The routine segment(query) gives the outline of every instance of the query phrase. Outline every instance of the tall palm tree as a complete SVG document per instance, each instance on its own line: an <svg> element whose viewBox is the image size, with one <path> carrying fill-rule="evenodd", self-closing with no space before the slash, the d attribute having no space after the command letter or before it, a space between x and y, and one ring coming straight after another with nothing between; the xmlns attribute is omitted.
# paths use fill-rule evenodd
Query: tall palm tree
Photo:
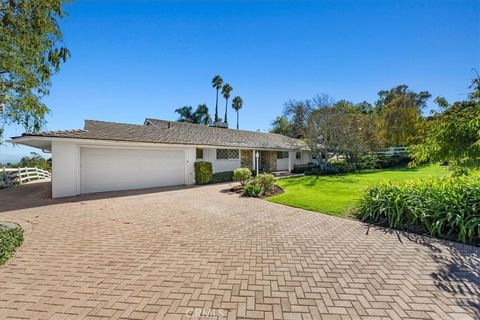
<svg viewBox="0 0 480 320"><path fill-rule="evenodd" d="M243 105L243 101L241 97L239 96L237 96L233 98L232 103L232 108L236 111L237 115L237 129L239 129L239 111L242 107Z"/></svg>
<svg viewBox="0 0 480 320"><path fill-rule="evenodd" d="M215 75L213 79L212 80L212 87L216 89L216 101L215 118L215 122L219 121L220 120L218 116L218 94L220 89L222 88L223 80L220 75Z"/></svg>
<svg viewBox="0 0 480 320"><path fill-rule="evenodd" d="M223 86L222 90L222 94L226 101L225 111L225 115L224 122L227 123L228 123L227 117L228 101L228 100L230 97L231 91L234 89L230 86L231 85L227 83Z"/></svg>

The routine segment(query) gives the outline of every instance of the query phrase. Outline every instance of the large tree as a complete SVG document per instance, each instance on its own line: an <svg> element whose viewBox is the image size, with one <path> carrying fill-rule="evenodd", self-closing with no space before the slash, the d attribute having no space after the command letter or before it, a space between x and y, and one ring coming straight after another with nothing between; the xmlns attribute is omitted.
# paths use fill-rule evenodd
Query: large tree
<svg viewBox="0 0 480 320"><path fill-rule="evenodd" d="M312 111L308 120L307 135L307 141L314 152L318 155L317 159L325 160L333 156L337 156L341 155L353 160L360 155L369 152L378 148L378 144L375 132L376 130L375 117L373 113L365 113L362 107L345 100L341 100L332 105L324 101L320 101L315 104L317 106Z"/></svg>
<svg viewBox="0 0 480 320"><path fill-rule="evenodd" d="M471 87L474 91L469 96L469 100L456 102L450 105L445 99L440 97L436 99L442 109L442 111L432 116L427 122L425 140L414 148L414 164L430 161L431 162L447 162L456 169L460 169L472 167L480 167L480 78L476 78L472 83Z"/></svg>
<svg viewBox="0 0 480 320"><path fill-rule="evenodd" d="M293 136L293 132L292 125L289 120L285 115L283 115L275 118L275 119L272 123L272 127L270 130L271 133L274 133L283 135L291 137Z"/></svg>
<svg viewBox="0 0 480 320"><path fill-rule="evenodd" d="M62 46L62 35L58 22L66 15L63 9L64 0L0 0L0 107L1 111L0 124L0 137L3 132L4 126L10 123L22 125L28 131L38 131L45 125L45 116L50 109L41 101L44 96L48 95L51 83L51 76L59 71L61 63L66 61L69 56L69 50Z"/></svg>
<svg viewBox="0 0 480 320"><path fill-rule="evenodd" d="M415 143L418 143L422 135L423 125L422 111L431 95L426 91L416 92L409 90L408 85L400 85L389 90L383 90L378 93L379 97L375 104L378 112L382 115L383 123L381 134L384 136L385 142L388 146L408 146Z"/></svg>
<svg viewBox="0 0 480 320"><path fill-rule="evenodd" d="M212 86L216 91L216 99L215 116L214 121L217 122L221 120L218 116L218 98L219 90L222 88L223 80L220 75L215 75L213 79L212 80Z"/></svg>
<svg viewBox="0 0 480 320"><path fill-rule="evenodd" d="M284 110L283 115L287 118L291 125L292 129L290 136L296 138L304 138L306 135L307 122L310 115L313 109L312 102L311 100L306 100L300 101L294 100L290 100L284 104Z"/></svg>

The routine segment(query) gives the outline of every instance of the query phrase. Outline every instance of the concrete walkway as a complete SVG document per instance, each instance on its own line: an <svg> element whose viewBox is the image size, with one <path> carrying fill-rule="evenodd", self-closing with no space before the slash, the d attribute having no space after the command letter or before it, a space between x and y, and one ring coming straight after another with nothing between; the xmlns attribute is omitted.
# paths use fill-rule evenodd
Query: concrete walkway
<svg viewBox="0 0 480 320"><path fill-rule="evenodd" d="M0 220L16 222L25 228L25 243L7 265L0 268L0 318L51 319L361 319L480 319L480 251L476 248L449 244L373 227L357 222L284 206L257 199L243 198L229 192L229 184L181 189L155 189L101 194L57 200L49 199L49 183L38 183L0 190Z"/></svg>

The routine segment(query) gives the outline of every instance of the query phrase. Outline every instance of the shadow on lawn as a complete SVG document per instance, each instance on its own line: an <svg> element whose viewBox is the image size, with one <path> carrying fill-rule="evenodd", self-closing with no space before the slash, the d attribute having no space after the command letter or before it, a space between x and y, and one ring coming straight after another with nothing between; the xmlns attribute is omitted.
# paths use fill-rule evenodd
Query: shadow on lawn
<svg viewBox="0 0 480 320"><path fill-rule="evenodd" d="M458 305L467 311L473 313L476 319L480 319L480 248L449 241L429 237L393 229L368 224L366 233L368 234L370 228L374 228L390 234L395 234L403 244L402 237L410 241L421 245L425 247L429 250L429 254L433 261L438 265L438 269L430 274L434 282L435 286L443 291L447 292L455 298Z"/></svg>

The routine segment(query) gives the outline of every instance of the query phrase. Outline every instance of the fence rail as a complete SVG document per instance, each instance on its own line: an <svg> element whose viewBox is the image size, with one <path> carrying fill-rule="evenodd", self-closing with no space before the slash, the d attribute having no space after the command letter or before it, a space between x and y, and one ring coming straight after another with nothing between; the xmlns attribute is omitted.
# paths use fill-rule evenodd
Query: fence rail
<svg viewBox="0 0 480 320"><path fill-rule="evenodd" d="M404 155L408 153L408 148L406 147L390 147L377 152L375 152L379 155L392 156L400 155Z"/></svg>
<svg viewBox="0 0 480 320"><path fill-rule="evenodd" d="M50 178L51 176L50 172L39 168L34 167L12 168L8 168L4 167L0 169L0 187L9 187L13 185L22 184L31 181L41 179Z"/></svg>

